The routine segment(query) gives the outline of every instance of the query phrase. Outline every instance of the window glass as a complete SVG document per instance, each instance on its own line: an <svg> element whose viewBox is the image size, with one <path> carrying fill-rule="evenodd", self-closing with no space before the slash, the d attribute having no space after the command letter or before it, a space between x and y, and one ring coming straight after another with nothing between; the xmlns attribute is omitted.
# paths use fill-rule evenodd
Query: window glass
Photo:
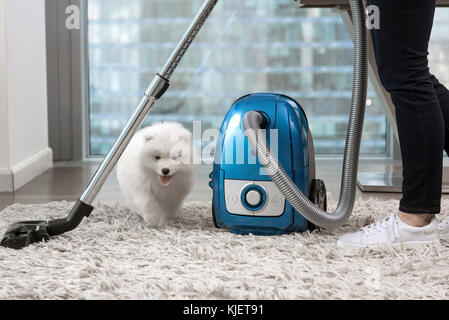
<svg viewBox="0 0 449 320"><path fill-rule="evenodd" d="M220 2L172 77L170 90L154 106L144 124L164 120L180 121L191 130L193 121L201 121L201 129L219 128L223 118L231 104L242 95L255 92L272 92L285 94L297 100L306 111L314 137L316 153L321 154L343 154L350 103L353 67L353 44L338 14L329 9L299 9L297 3L291 0L227 0ZM105 155L130 116L155 73L160 70L203 2L198 0L88 0L89 47L89 103L90 155ZM362 149L362 153L375 154L385 154L387 147L387 120L374 91L370 85ZM448 52L446 44L440 43L441 52ZM435 64L445 65L436 57Z"/></svg>

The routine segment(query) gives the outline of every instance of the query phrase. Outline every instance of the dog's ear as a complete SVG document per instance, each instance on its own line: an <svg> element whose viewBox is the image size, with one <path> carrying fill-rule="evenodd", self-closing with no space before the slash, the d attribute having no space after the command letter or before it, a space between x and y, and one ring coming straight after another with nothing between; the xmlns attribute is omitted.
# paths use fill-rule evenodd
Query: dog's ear
<svg viewBox="0 0 449 320"><path fill-rule="evenodd" d="M144 140L147 142L152 140L153 138L154 140L154 135L152 134L148 134L150 133L144 135Z"/></svg>

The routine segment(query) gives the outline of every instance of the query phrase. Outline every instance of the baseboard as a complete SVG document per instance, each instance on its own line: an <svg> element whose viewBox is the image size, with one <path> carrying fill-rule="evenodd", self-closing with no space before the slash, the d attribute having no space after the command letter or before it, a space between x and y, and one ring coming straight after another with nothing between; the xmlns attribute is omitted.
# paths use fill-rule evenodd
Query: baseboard
<svg viewBox="0 0 449 320"><path fill-rule="evenodd" d="M0 169L0 192L12 192L14 188L13 187L13 180L12 171L8 169Z"/></svg>
<svg viewBox="0 0 449 320"><path fill-rule="evenodd" d="M9 170L7 169L0 169L0 192L13 192L17 190L53 166L53 153L50 148L46 148L25 160L16 165Z"/></svg>

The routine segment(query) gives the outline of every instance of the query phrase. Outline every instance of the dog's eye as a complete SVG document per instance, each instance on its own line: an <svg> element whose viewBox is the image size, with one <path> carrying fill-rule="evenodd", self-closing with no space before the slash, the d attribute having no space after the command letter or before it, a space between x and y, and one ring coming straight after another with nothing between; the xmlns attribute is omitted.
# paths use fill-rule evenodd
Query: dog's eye
<svg viewBox="0 0 449 320"><path fill-rule="evenodd" d="M159 156L155 156L155 160L158 161L162 158Z"/></svg>

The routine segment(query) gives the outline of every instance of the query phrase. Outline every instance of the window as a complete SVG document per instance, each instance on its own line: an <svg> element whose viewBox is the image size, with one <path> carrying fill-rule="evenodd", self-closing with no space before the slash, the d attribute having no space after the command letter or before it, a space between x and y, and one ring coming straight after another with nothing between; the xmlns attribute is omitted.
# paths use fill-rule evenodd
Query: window
<svg viewBox="0 0 449 320"><path fill-rule="evenodd" d="M179 121L192 130L192 121L201 121L202 130L219 127L227 110L237 98L248 93L257 92L273 92L286 94L299 102L307 113L315 141L316 152L320 154L343 154L351 96L353 44L338 14L328 9L300 9L292 0L227 0L221 1L171 79L171 88L162 99L156 103L144 124L162 120ZM155 73L159 71L201 5L203 0L88 0L89 44L89 155L105 155L128 119ZM370 85L362 149L363 154L386 154L388 125L386 117L374 91ZM440 52L449 52L445 47Z"/></svg>
<svg viewBox="0 0 449 320"><path fill-rule="evenodd" d="M449 8L437 8L435 16L434 28L433 29L429 52L430 54L429 59L430 69L432 73L436 75L440 82L444 84L448 87L449 85Z"/></svg>

